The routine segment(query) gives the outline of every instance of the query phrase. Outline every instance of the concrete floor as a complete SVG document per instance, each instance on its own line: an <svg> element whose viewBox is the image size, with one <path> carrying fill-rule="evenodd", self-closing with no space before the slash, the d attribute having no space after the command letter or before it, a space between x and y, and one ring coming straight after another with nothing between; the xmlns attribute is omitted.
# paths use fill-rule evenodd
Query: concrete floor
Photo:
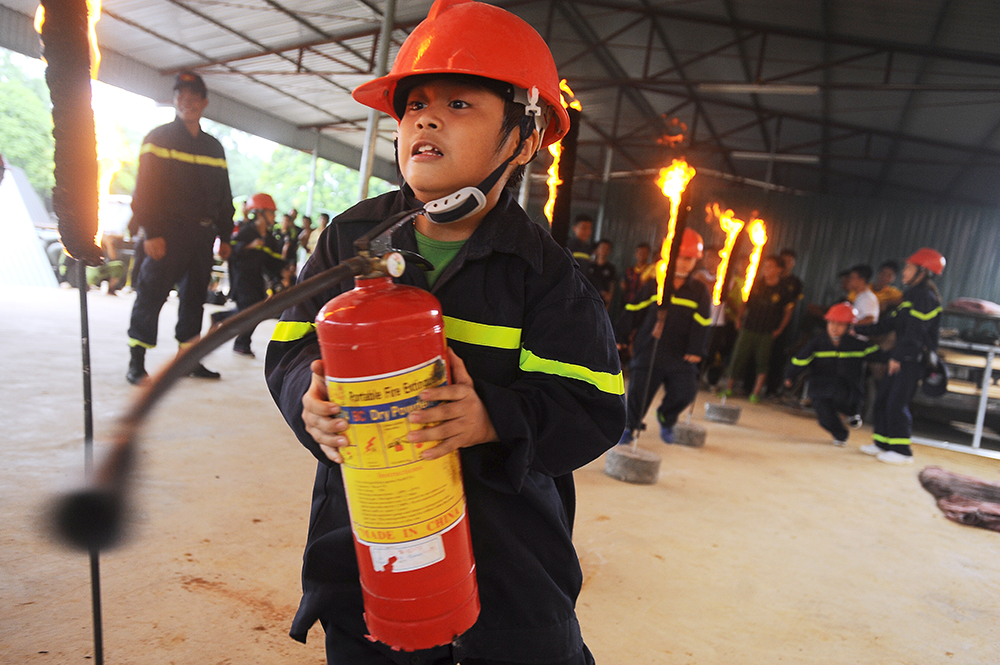
<svg viewBox="0 0 1000 665"><path fill-rule="evenodd" d="M651 663L718 665L773 663L860 664L975 664L1000 662L1000 535L947 521L915 478L928 464L991 481L1000 480L1000 461L918 446L914 467L889 467L857 452L871 430L857 431L845 450L832 447L814 421L765 404L752 406L736 399L744 411L738 426L707 423L708 443L701 450L664 445L647 433L639 443L663 458L659 483L649 486L623 484L603 474L603 458L579 471L576 540L586 579L578 607L586 640L600 664ZM162 402L144 432L134 494L134 529L126 545L100 555L105 662L153 665L172 663L323 663L322 636L317 627L304 647L286 636L295 607L314 463L288 431L262 384L262 360L234 356L227 346L211 354L205 364L223 373L220 383L186 379ZM64 289L19 289L0 293L2 460L0 473L0 663L93 663L89 558L53 544L43 527L43 512L55 494L79 481L84 460L78 292ZM132 297L89 293L95 430L99 451L134 390L125 382L127 321ZM161 347L149 353L151 369L172 357L173 300L161 317ZM253 347L260 353L274 323L259 326ZM703 423L704 393L693 418Z"/></svg>

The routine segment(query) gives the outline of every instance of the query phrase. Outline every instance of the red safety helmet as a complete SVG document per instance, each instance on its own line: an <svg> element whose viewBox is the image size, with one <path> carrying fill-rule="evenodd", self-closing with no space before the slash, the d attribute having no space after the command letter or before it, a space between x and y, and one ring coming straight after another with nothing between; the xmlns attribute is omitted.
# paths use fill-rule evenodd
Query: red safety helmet
<svg viewBox="0 0 1000 665"><path fill-rule="evenodd" d="M946 264L946 259L941 253L933 249L924 247L918 250L906 260L907 262L927 270L937 275L941 274Z"/></svg>
<svg viewBox="0 0 1000 665"><path fill-rule="evenodd" d="M277 209L276 205L272 197L265 193L255 193L247 200L243 208L248 212L256 210L267 210L276 211Z"/></svg>
<svg viewBox="0 0 1000 665"><path fill-rule="evenodd" d="M685 228L683 233L679 252L679 256L683 257L701 259L703 255L704 244L702 235L689 228Z"/></svg>
<svg viewBox="0 0 1000 665"><path fill-rule="evenodd" d="M541 148L560 140L569 129L569 116L562 103L557 70L549 48L539 34L525 21L501 8L472 0L436 0L425 19L411 32L399 50L390 73L361 85L354 90L352 95L356 101L401 120L394 106L394 94L400 81L411 76L427 74L461 74L482 77L511 84L515 87L515 101L520 101L517 88L524 92L529 107L536 102L532 98L534 90L549 108L541 108L538 116L548 120L547 125L539 128L542 133Z"/></svg>
<svg viewBox="0 0 1000 665"><path fill-rule="evenodd" d="M842 302L831 306L825 315L824 319L831 322L851 324L856 323L858 312L849 302Z"/></svg>

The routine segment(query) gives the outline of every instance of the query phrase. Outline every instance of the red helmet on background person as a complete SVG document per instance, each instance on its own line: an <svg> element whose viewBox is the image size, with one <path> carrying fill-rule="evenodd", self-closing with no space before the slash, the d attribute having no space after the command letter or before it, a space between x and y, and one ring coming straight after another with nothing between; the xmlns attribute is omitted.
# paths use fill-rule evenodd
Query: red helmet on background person
<svg viewBox="0 0 1000 665"><path fill-rule="evenodd" d="M267 210L276 211L277 209L275 202L271 196L265 193L255 193L245 203L244 208L246 212L251 212L255 210Z"/></svg>
<svg viewBox="0 0 1000 665"><path fill-rule="evenodd" d="M857 310L848 302L843 302L832 305L823 318L830 322L852 324L857 321Z"/></svg>
<svg viewBox="0 0 1000 665"><path fill-rule="evenodd" d="M931 248L924 247L918 250L907 259L907 262L919 267L923 268L936 275L941 275L946 264L946 259L941 253Z"/></svg>
<svg viewBox="0 0 1000 665"><path fill-rule="evenodd" d="M354 99L364 105L382 111L400 121L402 105L397 105L396 94L400 82L409 77L430 74L458 74L480 77L513 85L513 101L526 104L526 113L535 113L537 126L542 136L540 149L559 140L569 130L569 116L562 104L558 74L550 50L540 35L525 21L501 8L472 0L436 0L425 19L411 32L399 50L389 74L360 85L351 93Z"/></svg>
<svg viewBox="0 0 1000 665"><path fill-rule="evenodd" d="M689 228L685 228L683 232L680 246L679 255L681 257L701 259L703 255L704 244L702 235Z"/></svg>

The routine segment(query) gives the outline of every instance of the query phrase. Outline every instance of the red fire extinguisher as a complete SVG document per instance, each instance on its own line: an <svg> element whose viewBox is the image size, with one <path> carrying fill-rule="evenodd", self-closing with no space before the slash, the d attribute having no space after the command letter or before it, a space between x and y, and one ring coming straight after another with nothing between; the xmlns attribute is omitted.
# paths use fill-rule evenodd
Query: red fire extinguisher
<svg viewBox="0 0 1000 665"><path fill-rule="evenodd" d="M419 399L422 390L444 384L448 378L446 342L440 304L434 296L419 288L394 284L387 275L356 279L355 288L329 301L315 319L331 402L339 404L350 425L346 433L351 444L342 449L342 468L362 586L366 624L372 637L392 647L409 651L447 644L474 625L479 613L479 601L458 451L435 460L422 460L419 453L435 444L407 442L407 433L415 427L405 419L409 412L433 406Z"/></svg>

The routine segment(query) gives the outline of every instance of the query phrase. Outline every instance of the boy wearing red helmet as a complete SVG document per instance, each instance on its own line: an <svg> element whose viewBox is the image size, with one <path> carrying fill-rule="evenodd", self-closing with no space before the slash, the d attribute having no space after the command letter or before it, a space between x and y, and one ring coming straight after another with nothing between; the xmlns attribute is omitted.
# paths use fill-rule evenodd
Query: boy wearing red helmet
<svg viewBox="0 0 1000 665"><path fill-rule="evenodd" d="M422 253L436 265L427 275L411 264L397 281L431 290L441 303L449 345L453 383L423 392L420 397L440 405L410 415L412 422L440 424L410 433L410 441L441 441L424 458L460 451L481 606L478 622L450 645L405 654L366 639L357 563L340 469L340 448L348 444L339 406L329 402L314 326L315 314L339 288L285 312L269 347L265 370L272 395L301 442L319 460L303 573L303 596L291 635L301 641L317 619L323 624L330 663L543 663L581 665L594 662L583 642L574 608L583 579L571 538L575 499L572 472L612 447L625 425L623 383L604 302L561 247L523 212L507 189L539 148L559 139L568 128L568 117L560 102L555 65L543 40L528 24L500 8L466 0L438 1L401 48L390 74L357 88L355 99L398 119L398 164L405 183L401 190L359 203L332 223L299 276L304 280L341 261L336 226L350 222L381 221L400 211L422 207L426 212L392 233L392 247Z"/></svg>
<svg viewBox="0 0 1000 665"><path fill-rule="evenodd" d="M883 334L893 330L896 334L896 344L890 353L885 377L880 382L874 406L874 424L873 443L862 447L861 452L874 456L880 461L899 465L912 464L913 458L911 447L912 415L908 407L924 374L927 355L938 350L941 308L939 295L932 277L942 273L945 266L945 258L933 248L921 248L908 259L903 270L903 284L908 287L903 296L903 302L873 325L857 327L858 333L866 336Z"/></svg>
<svg viewBox="0 0 1000 665"><path fill-rule="evenodd" d="M632 340L633 358L630 364L630 378L627 402L627 426L619 441L619 445L630 444L641 426L651 402L659 386L663 385L665 393L657 412L661 439L666 443L673 443L673 428L679 416L696 397L699 364L707 349L709 327L711 323L711 297L704 283L693 277L694 268L703 255L703 238L692 229L684 228L669 301L658 307L657 283L655 279L648 280L640 290L635 302L627 304L618 326L618 338L620 347Z"/></svg>
<svg viewBox="0 0 1000 665"><path fill-rule="evenodd" d="M864 361L879 351L878 345L864 341L849 331L857 319L857 312L847 301L833 305L825 315L826 330L813 338L789 361L785 374L784 385L790 388L797 377L804 372L809 372L808 395L816 412L819 424L832 435L834 446L845 446L848 438L848 431L841 419L840 414L847 416L852 427L861 427L860 412L864 396Z"/></svg>

